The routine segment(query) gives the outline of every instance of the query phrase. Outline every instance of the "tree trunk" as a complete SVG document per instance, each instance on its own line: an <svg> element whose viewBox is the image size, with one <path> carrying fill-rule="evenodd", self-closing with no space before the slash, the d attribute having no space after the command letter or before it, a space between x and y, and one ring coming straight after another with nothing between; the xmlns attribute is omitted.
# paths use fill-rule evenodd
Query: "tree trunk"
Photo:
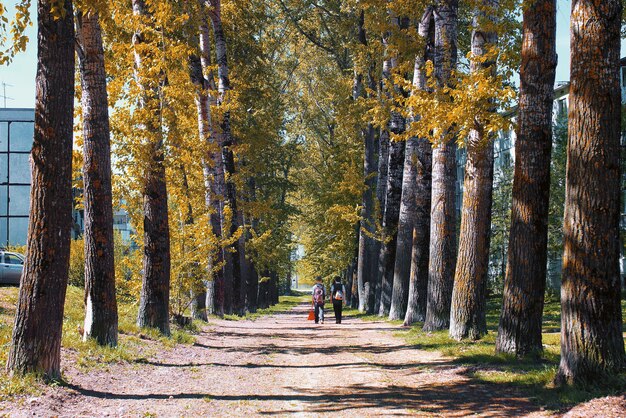
<svg viewBox="0 0 626 418"><path fill-rule="evenodd" d="M421 138L416 142L414 159L416 168L414 190L415 208L414 220L411 237L411 253L406 312L404 316L404 325L409 326L416 322L425 321L427 299L429 247L430 239L431 178L432 162L432 146L428 140ZM434 47L434 17L432 7L428 7L419 25L419 34L424 43L423 50L416 58L415 63L413 85L418 89L423 90L427 89L425 73L423 67L426 61L433 59L432 55Z"/></svg>
<svg viewBox="0 0 626 418"><path fill-rule="evenodd" d="M394 263L396 252L398 225L402 187L403 165L404 159L405 143L401 141L391 141L389 149L389 168L387 182L387 194L383 220L383 228L384 238L381 245L379 261L379 268L381 280L380 292L381 294L378 316L387 316L389 313L393 283L393 277Z"/></svg>
<svg viewBox="0 0 626 418"><path fill-rule="evenodd" d="M360 312L366 312L372 309L373 300L372 296L365 291L365 283L376 283L378 257L380 242L376 240L376 230L377 226L376 213L376 198L375 194L376 190L376 131L370 123L364 131L363 135L365 147L364 166L365 190L363 193L363 206L361 214L362 219L359 234L359 250L357 271L357 275L359 304L358 308Z"/></svg>
<svg viewBox="0 0 626 418"><path fill-rule="evenodd" d="M383 235L379 257L380 295L380 303L376 307L379 316L387 316L390 310L398 232L398 223L400 211L402 188L402 181L404 169L405 143L401 141L389 141L389 155L388 160L386 194L382 223ZM385 47L385 54L390 54L383 63L383 78L391 83L393 70L397 67L397 57L393 56L388 45L388 35L382 39ZM391 133L400 134L405 130L405 118L398 112L392 111L390 117L387 136ZM400 27L399 18L390 12L389 18L391 25ZM394 92L387 92L388 97L392 96ZM394 83L392 89L399 90Z"/></svg>
<svg viewBox="0 0 626 418"><path fill-rule="evenodd" d="M357 292L353 292L356 296L358 292L358 308L361 313L371 310L371 295L366 292L365 283L376 281L379 243L376 239L377 220L376 215L377 172L376 149L376 132L371 123L360 132L364 143L364 151L363 170L365 185L362 198L362 204L356 272L357 276L356 285ZM353 91L353 97L355 101L367 95L363 85L363 75L355 71L355 75ZM357 40L362 46L367 46L367 38L364 26L364 11L362 10L359 16L357 30ZM367 77L368 87L373 91L377 88L373 74L374 66L370 65Z"/></svg>
<svg viewBox="0 0 626 418"><path fill-rule="evenodd" d="M390 141L388 132L380 129L379 134L378 168L377 183L377 230L376 253L376 261L373 263L375 267L375 271L372 275L370 284L367 288L371 295L367 304L369 308L365 311L369 314L378 313L380 303L382 288L382 280L380 268L380 255L382 248L383 233L378 229L383 223L383 219L385 204L387 196L387 187Z"/></svg>
<svg viewBox="0 0 626 418"><path fill-rule="evenodd" d="M215 297L214 293L215 289L215 281L205 281L206 295L205 303L207 315L215 314Z"/></svg>
<svg viewBox="0 0 626 418"><path fill-rule="evenodd" d="M83 112L83 137L84 225L85 265L85 304L84 339L93 338L101 345L117 346L118 336L118 318L115 285L113 222L111 176L110 141L107 88L102 35L98 13L92 12L88 14L78 12L76 17L77 43L82 89L81 101Z"/></svg>
<svg viewBox="0 0 626 418"><path fill-rule="evenodd" d="M239 219L237 222L243 229L240 237L235 245L238 247L238 251L240 268L240 278L241 282L238 295L235 296L240 299L241 308L237 315L245 315L247 308L247 285L250 280L249 261L245 255L245 249L247 237L247 230L242 209L237 212L237 215Z"/></svg>
<svg viewBox="0 0 626 418"><path fill-rule="evenodd" d="M352 273L351 292L350 298L348 301L350 307L354 309L358 309L360 302L360 295L358 281L358 259L356 259L357 265L355 265Z"/></svg>
<svg viewBox="0 0 626 418"><path fill-rule="evenodd" d="M622 370L625 364L620 297L619 243L620 195L620 45L620 22L622 7L620 0L574 0L572 4L570 109L566 180L566 197L564 221L564 248L561 299L561 360L556 379L557 383L598 383Z"/></svg>
<svg viewBox="0 0 626 418"><path fill-rule="evenodd" d="M167 194L164 159L164 149L161 122L161 103L159 91L161 80L151 80L144 76L146 70L143 65L143 58L139 45L145 43L144 34L140 29L133 36L133 41L137 82L141 90L140 107L149 115L146 119L142 131L147 143L148 162L145 169L143 189L144 231L144 249L142 285L137 323L138 327L153 327L158 329L165 335L170 335L169 318L170 251ZM150 16L144 0L132 0L133 12L136 16Z"/></svg>
<svg viewBox="0 0 626 418"><path fill-rule="evenodd" d="M249 312L253 313L257 311L258 300L259 277L254 263L251 259L247 259L249 266L249 281L246 286L247 294L247 303ZM256 188L257 188L255 179L251 178L248 183L249 183L250 193L252 201L257 201ZM252 230L258 233L259 229L259 219L252 217L251 222L251 230ZM246 232L250 238L251 236L250 228Z"/></svg>
<svg viewBox="0 0 626 418"><path fill-rule="evenodd" d="M207 313L206 300L207 296L206 289L202 288L202 286L193 286L190 293L191 299L191 318L203 321L208 321Z"/></svg>
<svg viewBox="0 0 626 418"><path fill-rule="evenodd" d="M259 279L258 302L258 309L265 309L270 306L269 301L268 293L269 285L269 271L265 270L262 275L261 281Z"/></svg>
<svg viewBox="0 0 626 418"><path fill-rule="evenodd" d="M227 108L223 112L220 124L221 131L218 136L222 152L222 157L226 179L225 188L225 201L232 213L229 228L230 237L235 235L240 227L236 197L236 187L234 182L235 166L232 148L234 144L230 123L229 99L230 83L228 73L228 68L226 40L221 19L221 0L209 0L213 9L208 12L212 23L215 42L218 71L218 89L219 93L218 106ZM230 295L232 295L232 310L239 315L243 315L242 286L241 278L240 247L236 241L224 256L232 275L226 279L232 279L232 286L227 282L226 297L226 305L229 306Z"/></svg>
<svg viewBox="0 0 626 418"><path fill-rule="evenodd" d="M418 152L418 138L409 138L405 145L404 171L402 179L401 199L397 232L397 242L393 278L393 286L389 316L389 320L396 320L403 319L405 315L408 301L408 295L411 265L414 229L417 214L416 195L418 186L417 179L418 166L420 162ZM424 48L421 57L416 57L413 85L418 86L420 75L426 49L428 26L425 25ZM432 10L428 7L422 20L431 20L426 16L432 16ZM419 89L425 89L424 85Z"/></svg>
<svg viewBox="0 0 626 418"><path fill-rule="evenodd" d="M423 327L425 331L441 330L449 326L451 300L456 262L456 216L455 203L456 181L456 144L454 139L443 139L432 151L432 191L431 210L428 290L426 319ZM451 71L456 69L457 55L457 22L458 0L438 0L435 7L435 35L434 66L439 90L448 84Z"/></svg>
<svg viewBox="0 0 626 418"><path fill-rule="evenodd" d="M33 372L42 374L49 379L60 379L60 351L65 299L68 275L72 202L71 183L74 84L74 34L72 2L68 0L63 3L65 17L57 18L51 14L52 2L39 0L37 5L38 39L34 143L31 153L31 170L32 180L30 200L30 214L26 256L16 311L15 322L7 365L8 370L21 374Z"/></svg>
<svg viewBox="0 0 626 418"><path fill-rule="evenodd" d="M222 317L224 313L224 268L215 269L214 266L223 264L224 258L224 252L219 242L222 238L224 175L220 149L213 132L211 113L211 103L216 104L216 99L210 92L216 90L213 80L210 55L210 39L208 25L204 21L199 28L199 40L200 56L191 55L189 59L190 78L195 87L195 100L198 117L198 127L200 140L205 150L205 154L201 162L203 173L205 201L205 205L210 214L211 230L218 243L213 253L208 254L208 281L214 287L210 304L206 304L208 310L210 305L215 313ZM209 300L208 293L205 300ZM206 70L207 76L203 76Z"/></svg>
<svg viewBox="0 0 626 418"><path fill-rule="evenodd" d="M520 356L542 352L542 319L546 278L551 146L552 142L552 126L553 90L557 60L555 43L556 31L556 0L532 1L524 10L523 27L523 39L521 55L519 108L515 150L516 154L512 196L511 222L508 252L508 270L505 277L502 308L495 350Z"/></svg>
<svg viewBox="0 0 626 418"><path fill-rule="evenodd" d="M278 286L279 286L277 273L274 271L270 271L268 285L268 302L270 306L277 304L279 299L278 294L279 296Z"/></svg>
<svg viewBox="0 0 626 418"><path fill-rule="evenodd" d="M486 286L488 273L493 187L493 136L486 132L482 121L477 120L467 139L467 157L463 190L462 214L458 254L452 299L450 323L450 336L457 341L466 338L476 340L486 334ZM484 55L497 44L497 33L485 27L490 19L487 15L489 9L495 13L498 0L482 0L481 9L474 14L471 50L475 59L470 62L470 71L474 73L485 70L489 70L489 75L496 76L496 60L483 60ZM489 111L496 112L495 107L489 104Z"/></svg>
<svg viewBox="0 0 626 418"><path fill-rule="evenodd" d="M416 212L416 198L417 148L417 138L410 138L406 141L401 192L401 199L397 232L397 241L393 272L392 289L389 316L389 320L398 320L404 317L408 299L408 289L411 261L413 234Z"/></svg>

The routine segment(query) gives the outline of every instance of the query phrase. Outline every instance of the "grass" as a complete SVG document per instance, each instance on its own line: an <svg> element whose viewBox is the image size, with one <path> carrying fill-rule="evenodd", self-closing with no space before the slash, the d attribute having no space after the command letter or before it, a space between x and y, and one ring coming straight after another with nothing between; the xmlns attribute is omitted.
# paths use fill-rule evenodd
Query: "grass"
<svg viewBox="0 0 626 418"><path fill-rule="evenodd" d="M62 345L77 368L86 371L93 369L104 369L115 363L136 362L149 357L159 350L172 348L178 344L191 344L196 341L193 334L198 332L198 323L193 323L185 329L172 325L171 337L164 337L157 329L139 329L136 324L138 304L122 300L118 300L119 332L118 347L99 346L94 340L82 341L82 330L84 318L83 288L68 285L63 323ZM9 376L4 370L8 355L18 295L18 287L0 287L0 400L5 400L20 395L35 395L42 391L40 380L36 375L16 376Z"/></svg>
<svg viewBox="0 0 626 418"><path fill-rule="evenodd" d="M224 319L236 321L243 320L255 320L265 316L287 311L300 304L309 301L311 295L305 294L293 294L295 295L281 296L279 298L279 303L268 308L259 309L253 313L248 313L244 316L232 315L224 315Z"/></svg>
<svg viewBox="0 0 626 418"><path fill-rule="evenodd" d="M450 338L447 330L434 332L424 332L420 323L406 330L398 331L397 335L403 338L407 343L428 351L438 351L450 358L453 363L468 367L468 376L477 381L490 384L507 385L518 389L536 403L550 410L559 410L601 396L620 394L626 391L626 373L606 382L601 386L574 386L554 387L553 382L560 358L560 302L553 298L547 299L544 310L543 331L543 340L544 350L540 357L520 359L512 355L495 353L495 342L499 318L501 299L495 297L488 300L487 326L489 334L476 341L464 341L458 342Z"/></svg>

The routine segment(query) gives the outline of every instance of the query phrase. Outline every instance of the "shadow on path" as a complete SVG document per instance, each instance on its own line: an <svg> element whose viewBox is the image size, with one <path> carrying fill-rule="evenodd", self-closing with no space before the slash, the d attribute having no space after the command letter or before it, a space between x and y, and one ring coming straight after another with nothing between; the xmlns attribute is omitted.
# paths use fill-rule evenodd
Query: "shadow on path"
<svg viewBox="0 0 626 418"><path fill-rule="evenodd" d="M70 384L66 386L84 396L104 399L125 400L204 399L227 401L258 401L265 402L280 401L291 402L295 401L302 402L305 411L309 413L330 413L357 409L365 411L369 409L384 410L391 414L395 411L408 410L414 413L423 413L436 414L463 410L486 416L519 416L535 408L524 399L512 398L510 394L495 385L476 384L471 382L464 382L460 384L438 384L417 390L411 387L391 385L383 388L360 385L353 385L343 388L341 393L322 388L316 390L289 387L283 388L294 393L284 394L222 395L210 393L168 393L122 394L109 391L93 390ZM261 415L283 415L303 411L297 410L264 408L261 403L259 410Z"/></svg>

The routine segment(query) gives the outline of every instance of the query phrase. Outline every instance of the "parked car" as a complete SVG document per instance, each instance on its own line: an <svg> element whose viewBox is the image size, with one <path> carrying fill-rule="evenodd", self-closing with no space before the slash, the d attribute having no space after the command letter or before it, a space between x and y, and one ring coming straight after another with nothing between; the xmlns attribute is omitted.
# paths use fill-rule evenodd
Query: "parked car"
<svg viewBox="0 0 626 418"><path fill-rule="evenodd" d="M0 251L0 284L15 284L19 285L23 270L24 258L21 254L9 252Z"/></svg>

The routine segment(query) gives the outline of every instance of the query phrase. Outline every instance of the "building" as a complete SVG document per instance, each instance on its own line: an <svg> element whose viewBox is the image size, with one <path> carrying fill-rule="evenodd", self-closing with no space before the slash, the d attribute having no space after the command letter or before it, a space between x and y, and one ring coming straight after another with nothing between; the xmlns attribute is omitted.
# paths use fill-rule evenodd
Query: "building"
<svg viewBox="0 0 626 418"><path fill-rule="evenodd" d="M0 246L9 245L26 245L30 199L30 188L31 180L29 158L33 140L34 128L34 109L14 109L6 108L0 110Z"/></svg>
<svg viewBox="0 0 626 418"><path fill-rule="evenodd" d="M0 108L0 248L8 245L15 246L21 246L26 244L30 204L30 193L31 177L29 157L32 146L34 131L34 109L20 109ZM124 242L130 243L132 231L128 214L123 210L116 210L114 214L114 230L119 231ZM73 239L79 238L84 232L84 211L80 205L75 205L72 215L71 235ZM72 192L75 202L80 198L80 190L76 189Z"/></svg>
<svg viewBox="0 0 626 418"><path fill-rule="evenodd" d="M122 208L114 211L113 216L113 225L114 233L119 233L123 242L127 244L132 242L132 236L135 232L132 228L130 223L130 219L129 215L126 210Z"/></svg>

